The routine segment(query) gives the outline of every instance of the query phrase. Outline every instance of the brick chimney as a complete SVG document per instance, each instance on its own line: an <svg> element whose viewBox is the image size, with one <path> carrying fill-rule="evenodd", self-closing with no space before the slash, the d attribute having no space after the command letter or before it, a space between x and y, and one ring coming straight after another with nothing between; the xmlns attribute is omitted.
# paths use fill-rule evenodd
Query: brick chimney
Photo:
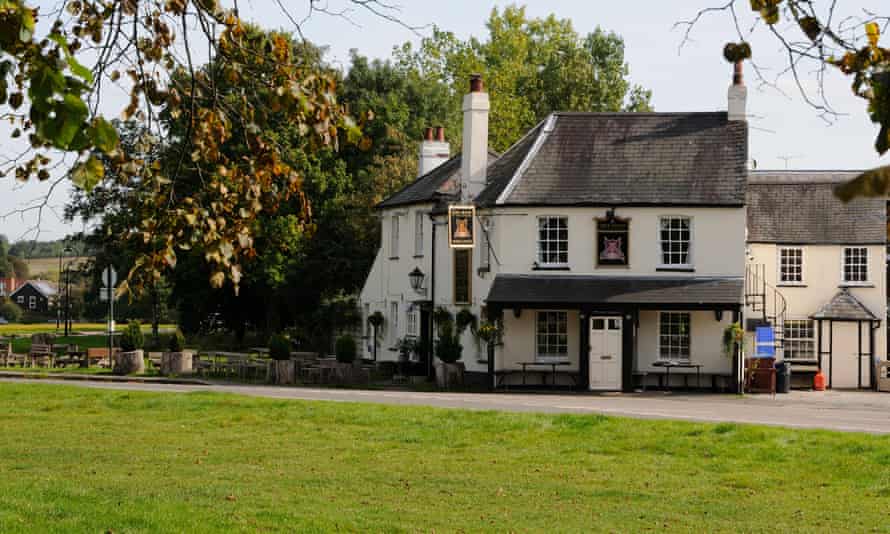
<svg viewBox="0 0 890 534"><path fill-rule="evenodd" d="M743 77L743 63L739 61L734 64L733 80L728 92L728 120L733 121L746 121L746 116L747 87L745 87Z"/></svg>
<svg viewBox="0 0 890 534"><path fill-rule="evenodd" d="M486 174L488 159L488 133L490 104L488 95L485 91L482 76L477 74L470 77L470 91L463 99L463 141L461 174L462 200L469 201L476 197L484 188L487 182Z"/></svg>
<svg viewBox="0 0 890 534"><path fill-rule="evenodd" d="M419 153L418 177L425 175L449 159L450 155L450 144L446 142L444 128L440 126L435 128L427 127L424 131L423 141L420 146Z"/></svg>

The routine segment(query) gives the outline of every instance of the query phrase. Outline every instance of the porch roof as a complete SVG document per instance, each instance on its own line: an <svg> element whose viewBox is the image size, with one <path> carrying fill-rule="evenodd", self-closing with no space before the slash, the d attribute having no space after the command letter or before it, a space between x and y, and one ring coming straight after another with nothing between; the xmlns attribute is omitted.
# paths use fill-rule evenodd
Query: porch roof
<svg viewBox="0 0 890 534"><path fill-rule="evenodd" d="M580 308L602 305L657 309L671 308L708 309L739 309L742 303L744 280L740 277L662 277L646 276L630 277L583 275L544 275L498 274L493 283L487 299L488 306L503 308L536 308L554 306Z"/></svg>
<svg viewBox="0 0 890 534"><path fill-rule="evenodd" d="M842 321L877 321L878 317L875 315L851 293L845 287L833 297L830 301L826 303L816 312L811 317L815 319Z"/></svg>

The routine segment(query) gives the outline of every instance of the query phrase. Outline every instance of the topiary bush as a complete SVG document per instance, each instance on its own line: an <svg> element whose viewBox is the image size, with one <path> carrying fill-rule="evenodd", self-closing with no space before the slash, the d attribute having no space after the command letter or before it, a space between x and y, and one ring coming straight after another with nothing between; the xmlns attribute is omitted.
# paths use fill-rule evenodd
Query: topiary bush
<svg viewBox="0 0 890 534"><path fill-rule="evenodd" d="M349 335L343 335L336 340L335 347L336 360L341 363L351 363L355 361L357 354L357 345L355 339Z"/></svg>
<svg viewBox="0 0 890 534"><path fill-rule="evenodd" d="M271 337L268 343L269 346L270 356L273 360L282 361L288 361L291 357L291 343L288 338L281 334L276 334Z"/></svg>
<svg viewBox="0 0 890 534"><path fill-rule="evenodd" d="M181 330L178 329L170 336L168 348L170 352L175 353L179 353L184 351L185 338Z"/></svg>
<svg viewBox="0 0 890 534"><path fill-rule="evenodd" d="M453 324L449 323L443 323L439 325L439 338L436 344L435 350L437 358L446 364L453 364L462 358L462 346L460 342L460 335L454 332Z"/></svg>
<svg viewBox="0 0 890 534"><path fill-rule="evenodd" d="M144 346L144 337L142 331L140 322L136 321L130 321L121 336L120 343L121 350L124 352L132 352L137 350L141 350Z"/></svg>

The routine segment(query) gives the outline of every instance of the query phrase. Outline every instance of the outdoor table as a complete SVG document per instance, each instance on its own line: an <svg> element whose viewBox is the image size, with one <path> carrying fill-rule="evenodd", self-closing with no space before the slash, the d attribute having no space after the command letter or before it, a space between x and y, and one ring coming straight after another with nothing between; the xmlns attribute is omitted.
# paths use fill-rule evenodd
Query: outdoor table
<svg viewBox="0 0 890 534"><path fill-rule="evenodd" d="M691 362L661 361L658 361L651 364L655 367L661 367L665 369L666 379L666 387L670 389L670 372L671 368L696 368L697 388L701 389L700 376L700 372L702 364ZM684 382L688 388L688 375L684 375Z"/></svg>
<svg viewBox="0 0 890 534"><path fill-rule="evenodd" d="M522 384L526 385L526 379L527 367L534 366L551 366L551 385L556 387L556 370L557 366L565 366L570 365L570 362L564 361L543 362L537 361L530 362L517 362L522 368ZM542 385L546 385L546 377L542 377Z"/></svg>

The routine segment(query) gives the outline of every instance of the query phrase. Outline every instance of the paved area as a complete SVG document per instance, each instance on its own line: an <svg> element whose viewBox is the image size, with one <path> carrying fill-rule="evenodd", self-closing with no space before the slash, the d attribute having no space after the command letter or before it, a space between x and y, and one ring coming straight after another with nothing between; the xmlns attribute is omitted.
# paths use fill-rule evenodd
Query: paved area
<svg viewBox="0 0 890 534"><path fill-rule="evenodd" d="M0 382L52 383L81 387L161 392L211 391L274 398L428 406L477 410L587 414L594 413L618 416L654 419L671 419L707 422L736 422L802 428L820 428L834 430L890 434L890 394L852 391L807 392L796 391L786 395L768 396L745 396L649 392L644 394L589 395L577 394L521 394L513 393L481 394L354 390L235 385L178 385L147 383L105 383L86 381L70 382L51 379L0 379Z"/></svg>

